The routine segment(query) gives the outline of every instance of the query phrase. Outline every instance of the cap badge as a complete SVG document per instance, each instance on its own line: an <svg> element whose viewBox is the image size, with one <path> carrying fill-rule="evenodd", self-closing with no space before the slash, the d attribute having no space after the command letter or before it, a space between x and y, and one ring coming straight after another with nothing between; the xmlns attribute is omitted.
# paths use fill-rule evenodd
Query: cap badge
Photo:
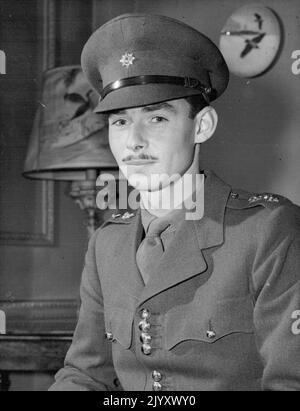
<svg viewBox="0 0 300 411"><path fill-rule="evenodd" d="M134 53L130 53L126 52L122 57L120 60L120 61L122 64L122 66L128 68L131 64L132 66L134 59L135 61L135 58L133 54Z"/></svg>

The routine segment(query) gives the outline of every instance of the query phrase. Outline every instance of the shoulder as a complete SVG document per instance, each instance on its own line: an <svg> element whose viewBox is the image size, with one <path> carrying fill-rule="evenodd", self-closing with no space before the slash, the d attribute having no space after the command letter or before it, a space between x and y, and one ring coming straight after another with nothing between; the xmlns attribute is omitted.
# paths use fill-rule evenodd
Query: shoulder
<svg viewBox="0 0 300 411"><path fill-rule="evenodd" d="M93 236L96 242L98 238L98 237L105 233L105 235L109 232L111 232L118 231L120 227L131 225L136 219L138 215L138 211L133 212L127 211L121 210L123 211L116 211L99 226L93 235Z"/></svg>
<svg viewBox="0 0 300 411"><path fill-rule="evenodd" d="M241 213L254 215L261 225L261 229L265 228L269 231L273 227L274 230L289 233L287 232L300 233L300 207L294 204L287 198L281 195L267 192L259 193L253 193L238 189L233 189L228 199L227 206L228 211L234 213Z"/></svg>
<svg viewBox="0 0 300 411"><path fill-rule="evenodd" d="M254 193L248 192L244 190L238 189L232 189L227 203L227 207L231 209L247 209L255 207L261 207L272 210L284 205L285 206L293 206L293 203L288 199L280 195L266 192L260 193Z"/></svg>

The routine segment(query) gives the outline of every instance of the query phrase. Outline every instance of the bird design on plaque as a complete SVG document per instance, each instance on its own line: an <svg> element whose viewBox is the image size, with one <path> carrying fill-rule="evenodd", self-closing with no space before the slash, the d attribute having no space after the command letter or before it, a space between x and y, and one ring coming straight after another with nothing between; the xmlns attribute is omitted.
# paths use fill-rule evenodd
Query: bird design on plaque
<svg viewBox="0 0 300 411"><path fill-rule="evenodd" d="M220 48L231 72L238 76L251 78L259 75L263 73L272 65L278 54L281 42L281 30L278 18L272 10L264 6L255 4L250 4L239 9L230 16L221 32L220 43Z"/></svg>

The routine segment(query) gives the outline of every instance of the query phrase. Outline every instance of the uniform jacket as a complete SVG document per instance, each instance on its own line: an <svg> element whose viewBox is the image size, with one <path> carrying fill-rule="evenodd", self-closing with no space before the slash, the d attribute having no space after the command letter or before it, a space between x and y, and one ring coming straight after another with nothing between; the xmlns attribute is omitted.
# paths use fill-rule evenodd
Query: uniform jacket
<svg viewBox="0 0 300 411"><path fill-rule="evenodd" d="M206 171L204 217L198 221L184 221L159 263L157 270L145 287L135 261L136 250L142 239L142 224L139 210L130 218L109 219L91 238L87 252L81 287L81 310L72 345L66 357L65 366L56 376L56 382L50 390L196 390L300 390L300 209L282 197L265 193L255 195L239 190L234 190L211 172ZM148 314L151 354L145 354L142 349L140 322L146 309Z"/></svg>

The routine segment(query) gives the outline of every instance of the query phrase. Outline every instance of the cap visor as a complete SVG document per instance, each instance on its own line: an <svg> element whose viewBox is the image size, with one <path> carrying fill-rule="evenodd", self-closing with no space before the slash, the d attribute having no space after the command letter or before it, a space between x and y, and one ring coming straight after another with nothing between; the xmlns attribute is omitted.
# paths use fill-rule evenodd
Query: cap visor
<svg viewBox="0 0 300 411"><path fill-rule="evenodd" d="M98 104L94 111L96 113L101 113L116 110L136 107L148 105L170 100L173 100L190 96L202 94L200 90L182 87L182 86L166 84L148 84L144 85L137 85L118 89L111 92L102 100Z"/></svg>

